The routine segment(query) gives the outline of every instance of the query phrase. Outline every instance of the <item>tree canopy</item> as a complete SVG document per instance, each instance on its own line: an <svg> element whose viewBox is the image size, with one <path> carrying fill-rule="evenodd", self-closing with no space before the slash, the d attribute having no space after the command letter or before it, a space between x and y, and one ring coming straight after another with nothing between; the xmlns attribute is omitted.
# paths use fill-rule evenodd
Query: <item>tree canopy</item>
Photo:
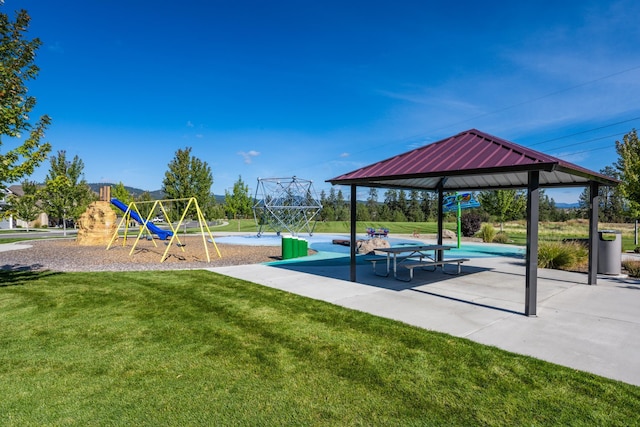
<svg viewBox="0 0 640 427"><path fill-rule="evenodd" d="M225 190L225 208L228 218L246 218L252 214L252 207L253 205L252 200L249 196L249 188L243 181L240 175L238 179L234 184L232 194Z"/></svg>
<svg viewBox="0 0 640 427"><path fill-rule="evenodd" d="M52 156L50 160L50 168L45 180L45 185L41 192L41 196L43 203L45 209L50 216L57 219L62 222L63 227L66 233L67 220L71 219L75 220L85 211L87 207L93 200L96 197L84 179L83 175L84 163L76 154L72 161L67 160L65 150L60 150L57 155Z"/></svg>
<svg viewBox="0 0 640 427"><path fill-rule="evenodd" d="M41 142L46 128L51 122L50 116L42 115L33 125L30 121L30 115L36 104L36 98L28 94L27 82L36 78L39 69L34 62L37 50L42 42L37 38L30 40L24 38L31 20L25 9L17 12L14 22L4 13L0 13L0 145L10 141L12 148L0 154L0 188L4 188L7 183L14 182L32 174L35 168L46 159L52 147L49 143ZM27 139L22 140L24 133Z"/></svg>
<svg viewBox="0 0 640 427"><path fill-rule="evenodd" d="M500 228L502 232L504 222L513 219L521 217L526 208L526 196L524 192L519 190L491 190L480 192L478 196L482 208L491 215L495 216L500 223Z"/></svg>
<svg viewBox="0 0 640 427"><path fill-rule="evenodd" d="M622 142L616 140L616 148L619 158L615 165L620 173L621 184L620 185L620 191L627 200L629 204L629 212L633 218L640 216L640 143L635 128L632 131L623 136Z"/></svg>
<svg viewBox="0 0 640 427"><path fill-rule="evenodd" d="M191 155L192 147L187 147L184 149L178 149L174 157L169 164L163 180L162 190L168 199L181 199L195 197L202 211L207 211L214 204L214 199L211 193L211 188L213 184L213 177L211 169L207 163L196 157ZM188 202L186 201L175 202L176 214L181 214L184 210Z"/></svg>
<svg viewBox="0 0 640 427"><path fill-rule="evenodd" d="M42 210L38 205L38 191L36 183L31 181L24 181L22 184L23 196L19 197L15 195L11 195L9 199L9 208L8 212L14 214L19 219L24 221L27 225L25 230L29 231L29 223L37 219Z"/></svg>

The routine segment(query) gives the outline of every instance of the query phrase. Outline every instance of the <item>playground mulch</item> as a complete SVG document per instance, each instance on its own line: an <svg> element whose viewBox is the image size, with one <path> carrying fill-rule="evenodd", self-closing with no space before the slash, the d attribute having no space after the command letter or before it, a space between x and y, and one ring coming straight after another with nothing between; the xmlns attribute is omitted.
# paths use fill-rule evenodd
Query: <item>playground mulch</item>
<svg viewBox="0 0 640 427"><path fill-rule="evenodd" d="M221 256L219 257L214 244L207 243L210 259L208 263L204 244L201 237L180 238L185 245L181 247L175 244L170 248L164 261L160 262L167 247L164 241L140 241L131 255L130 254L135 239L129 239L123 247L122 241L114 243L108 251L106 245L94 246L79 246L74 239L54 239L30 241L17 244L31 247L23 249L0 252L0 269L15 269L48 270L68 272L87 271L129 271L152 270L197 269L220 266L253 264L281 260L281 248L277 246L258 246L223 244L216 243Z"/></svg>

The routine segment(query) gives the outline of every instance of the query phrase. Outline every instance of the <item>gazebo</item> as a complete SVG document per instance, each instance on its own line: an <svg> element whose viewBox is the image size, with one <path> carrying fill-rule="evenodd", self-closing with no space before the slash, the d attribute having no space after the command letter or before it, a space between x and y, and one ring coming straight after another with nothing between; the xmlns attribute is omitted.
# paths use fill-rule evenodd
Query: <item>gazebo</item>
<svg viewBox="0 0 640 427"><path fill-rule="evenodd" d="M356 282L356 201L357 187L370 187L426 190L438 192L438 245L443 243L443 199L446 192L500 189L527 189L527 238L525 264L525 316L536 316L539 203L539 192L541 188L578 186L589 188L589 257L587 281L589 285L597 285L598 242L597 237L598 215L598 191L600 186L615 186L619 184L618 180L565 161L482 132L474 128L434 143L400 154L328 180L333 185L350 185L351 213L350 236L351 243L350 264L350 280Z"/></svg>

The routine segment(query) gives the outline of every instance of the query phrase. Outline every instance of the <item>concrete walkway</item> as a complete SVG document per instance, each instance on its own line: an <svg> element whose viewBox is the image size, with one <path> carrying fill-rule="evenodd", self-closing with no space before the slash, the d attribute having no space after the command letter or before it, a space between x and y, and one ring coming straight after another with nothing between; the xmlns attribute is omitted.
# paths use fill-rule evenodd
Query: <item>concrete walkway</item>
<svg viewBox="0 0 640 427"><path fill-rule="evenodd" d="M356 282L349 281L349 266L343 263L328 263L310 256L298 261L276 265L247 265L210 268L215 272L399 321L427 329L443 332L507 350L640 386L640 281L626 278L599 277L597 286L588 286L586 274L540 269L538 273L537 317L524 317L525 273L523 260L506 257L476 258L463 265L463 274L455 276L417 270L415 279L409 283L374 275L370 265L358 265Z"/></svg>

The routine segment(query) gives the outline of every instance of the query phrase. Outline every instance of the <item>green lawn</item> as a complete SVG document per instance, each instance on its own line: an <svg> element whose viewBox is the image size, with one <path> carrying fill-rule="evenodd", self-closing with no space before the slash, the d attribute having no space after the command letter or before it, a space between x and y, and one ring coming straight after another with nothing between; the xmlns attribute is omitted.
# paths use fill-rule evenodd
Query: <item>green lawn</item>
<svg viewBox="0 0 640 427"><path fill-rule="evenodd" d="M0 394L0 425L246 425L257 426L292 425L625 425L640 425L640 388L510 353L490 347L204 271L113 273L41 273L0 271Z"/></svg>

